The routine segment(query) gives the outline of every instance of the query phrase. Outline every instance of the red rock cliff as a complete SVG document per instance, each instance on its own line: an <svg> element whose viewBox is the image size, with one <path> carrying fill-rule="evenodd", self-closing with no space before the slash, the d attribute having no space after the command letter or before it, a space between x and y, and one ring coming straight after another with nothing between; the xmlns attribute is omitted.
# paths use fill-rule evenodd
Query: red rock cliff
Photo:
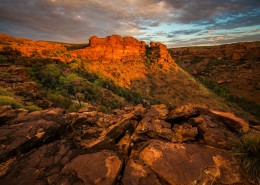
<svg viewBox="0 0 260 185"><path fill-rule="evenodd" d="M174 62L168 53L166 46L160 43L151 42L150 47L146 47L145 41L139 41L132 37L122 37L118 35L113 35L105 38L99 38L96 36L92 36L89 40L89 46L83 49L77 50L72 52L72 56L79 56L87 58L91 60L98 61L106 62L117 61L123 61L121 62L132 60L141 60L145 59L147 53L153 55L159 63L166 62Z"/></svg>
<svg viewBox="0 0 260 185"><path fill-rule="evenodd" d="M135 38L129 37L122 37L118 35L113 35L105 38L99 38L95 36L91 37L89 40L89 47L75 51L73 55L79 56L86 57L92 60L112 61L117 60L122 60L120 61L129 60L134 60L142 58L145 56L145 42L136 40Z"/></svg>

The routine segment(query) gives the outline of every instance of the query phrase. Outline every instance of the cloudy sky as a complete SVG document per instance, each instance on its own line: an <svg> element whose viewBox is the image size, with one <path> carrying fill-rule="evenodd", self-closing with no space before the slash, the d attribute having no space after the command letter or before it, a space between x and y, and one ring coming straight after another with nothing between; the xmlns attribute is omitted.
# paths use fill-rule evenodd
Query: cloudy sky
<svg viewBox="0 0 260 185"><path fill-rule="evenodd" d="M224 43L247 41L260 41L260 0L0 0L0 32L6 33L16 37L21 37L38 40L49 40L74 43L87 43L90 36L95 35L99 37L104 37L108 35L117 34L124 36L132 36L144 41L149 42L150 40L163 42L170 47L188 46L195 45L212 45Z"/></svg>

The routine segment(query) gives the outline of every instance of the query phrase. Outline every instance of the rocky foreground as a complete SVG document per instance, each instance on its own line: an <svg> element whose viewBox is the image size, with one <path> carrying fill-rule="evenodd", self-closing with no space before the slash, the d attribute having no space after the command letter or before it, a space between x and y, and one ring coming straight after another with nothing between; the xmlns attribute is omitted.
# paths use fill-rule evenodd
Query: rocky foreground
<svg viewBox="0 0 260 185"><path fill-rule="evenodd" d="M97 111L95 107L89 106L77 112L67 114L61 109L50 109L28 113L22 109L14 109L9 106L0 106L0 118L1 122L0 129L0 185L13 184L87 184L91 185L96 184L110 185L114 184L135 185L163 185L214 184L250 184L248 176L235 159L230 155L229 151L234 143L238 140L238 135L249 132L251 128L246 121L230 113L219 112L202 107L198 107L190 105L182 106L169 109L163 104L150 106L144 106L140 104L134 107L126 107L121 110L114 110L112 114L105 114Z"/></svg>

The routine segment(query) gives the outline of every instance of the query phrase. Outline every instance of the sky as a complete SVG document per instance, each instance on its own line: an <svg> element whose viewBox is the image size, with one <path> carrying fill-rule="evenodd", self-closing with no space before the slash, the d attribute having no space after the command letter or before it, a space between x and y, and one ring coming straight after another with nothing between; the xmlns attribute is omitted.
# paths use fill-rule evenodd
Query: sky
<svg viewBox="0 0 260 185"><path fill-rule="evenodd" d="M147 42L154 41L158 41L163 43L170 47L176 47L200 45L214 45L226 43L253 41L260 41L260 0L0 0L0 32L8 34L17 37L21 37L36 40L46 40L73 43L88 43L88 38L94 35L101 37L105 37L109 35L116 34L123 36L132 36L136 38Z"/></svg>

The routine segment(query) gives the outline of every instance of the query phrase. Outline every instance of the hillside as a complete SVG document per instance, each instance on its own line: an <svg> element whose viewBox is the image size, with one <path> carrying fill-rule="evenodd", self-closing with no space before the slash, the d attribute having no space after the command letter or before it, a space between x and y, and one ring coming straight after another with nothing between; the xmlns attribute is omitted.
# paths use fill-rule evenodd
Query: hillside
<svg viewBox="0 0 260 185"><path fill-rule="evenodd" d="M55 91L55 93L67 97L71 95L74 102L76 90L74 93L61 92L62 86L67 86L61 81L68 77L67 81L71 83L77 83L72 81L87 80L89 85L81 90L81 94L88 92L95 96L84 95L82 101L85 102L95 103L104 109L110 110L114 108L119 108L131 102L139 103L145 98L153 103L160 102L165 103L169 106L185 105L189 103L202 105L222 110L232 111L251 119L255 119L235 105L226 105L225 101L209 91L196 81L189 75L177 66L168 53L167 49L163 44L152 42L150 46L145 45L145 43L130 37L123 38L116 35L101 39L94 37L90 39L89 44L74 45L41 41L34 41L23 39L15 39L9 36L2 35L2 40L0 46L2 48L1 55L6 58L5 61L16 63L15 65L7 66L2 66L2 70L8 73L9 69L15 66L20 67L25 66L25 71L30 70L29 79L37 82L37 84L43 86L43 91ZM100 94L100 91L92 92L98 89L102 88L102 96L95 94ZM43 72L50 73L57 77L42 74ZM52 65L43 70L48 62ZM57 75L63 76L62 80L58 80ZM92 85L98 86L98 88L92 88ZM65 64L67 70L62 69ZM48 80L53 81L50 86ZM41 63L37 67L36 63ZM42 79L43 77L51 79ZM54 67L51 63L55 63ZM11 86L8 87L12 91ZM116 96L120 98L112 98ZM53 74L56 72L60 74Z"/></svg>
<svg viewBox="0 0 260 185"><path fill-rule="evenodd" d="M0 172L0 185L17 184L21 185L36 184L69 184L96 185L141 185L145 184L166 185L200 184L239 185L258 184L260 171L257 167L259 162L260 131L259 124L254 117L235 104L229 103L205 87L177 65L168 52L166 46L158 42L152 42L148 45L131 37L123 37L114 35L103 38L91 37L88 44L72 44L18 39L2 34L0 38Z"/></svg>
<svg viewBox="0 0 260 185"><path fill-rule="evenodd" d="M260 77L260 42L250 42L248 43L238 43L215 46L203 47L196 47L174 48L169 50L176 63L195 77L201 82L228 101L237 103L241 107L253 114L259 118L260 106L259 107L260 99L259 85Z"/></svg>

